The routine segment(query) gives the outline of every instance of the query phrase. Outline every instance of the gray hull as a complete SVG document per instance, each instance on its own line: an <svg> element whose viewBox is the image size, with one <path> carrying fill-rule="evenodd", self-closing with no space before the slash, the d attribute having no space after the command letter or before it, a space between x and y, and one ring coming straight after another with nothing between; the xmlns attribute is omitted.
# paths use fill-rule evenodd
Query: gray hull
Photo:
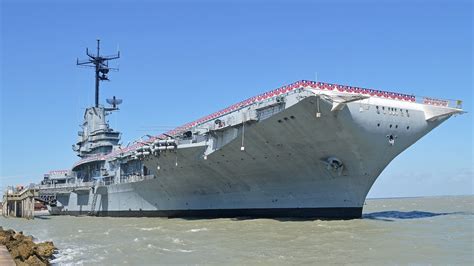
<svg viewBox="0 0 474 266"><path fill-rule="evenodd" d="M216 132L215 151L203 157L208 146L198 143L183 145L175 151L162 154L158 157L150 156L142 160L154 178L142 181L99 186L89 189L57 195L59 214L79 215L88 214L103 216L155 216L178 217L234 217L238 216L261 217L297 217L360 218L366 196L376 179L392 159L450 116L428 122L422 110L410 110L410 116L381 114L376 109L375 104L354 102L335 112L331 110L333 105L312 95L263 120L247 125ZM331 158L336 158L344 165L334 170L328 163ZM388 136L394 136L394 144L389 142Z"/></svg>

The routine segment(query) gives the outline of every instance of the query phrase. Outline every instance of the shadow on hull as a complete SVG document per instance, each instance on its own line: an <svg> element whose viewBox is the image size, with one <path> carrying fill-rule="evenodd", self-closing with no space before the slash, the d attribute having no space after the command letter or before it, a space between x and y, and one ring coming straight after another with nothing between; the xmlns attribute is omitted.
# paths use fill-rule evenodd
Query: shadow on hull
<svg viewBox="0 0 474 266"><path fill-rule="evenodd" d="M357 219L362 217L362 208L352 207L342 208L272 208L250 209L212 209L190 210L168 210L152 211L138 210L98 212L95 216L122 217L162 217L173 218L196 219L231 218L238 220L266 218L270 218L283 221L298 220L302 219L306 220L327 219ZM66 211L60 214L77 216L86 215L89 213L76 211Z"/></svg>

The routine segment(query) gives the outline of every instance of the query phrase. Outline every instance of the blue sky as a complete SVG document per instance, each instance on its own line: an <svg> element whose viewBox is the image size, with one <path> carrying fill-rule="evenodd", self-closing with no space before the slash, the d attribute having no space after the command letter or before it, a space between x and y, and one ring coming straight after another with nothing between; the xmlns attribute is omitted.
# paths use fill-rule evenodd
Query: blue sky
<svg viewBox="0 0 474 266"><path fill-rule="evenodd" d="M157 134L172 126L178 126L259 93L302 79L314 80L316 71L319 80L329 82L444 98L464 100L464 107L469 113L452 118L430 133L394 160L380 176L368 196L377 197L473 194L473 125L472 106L473 94L473 7L471 1L315 1L203 1L198 3L187 1L63 1L23 1L3 0L1 4L1 141L0 175L2 188L8 184L23 184L40 180L48 170L69 168L78 159L71 150L86 106L93 104L93 71L75 67L76 57L84 58L85 47L94 48L96 39L101 38L103 51L113 54L119 46L123 57L118 61L120 72L110 74L112 82L102 84L102 100L113 95L125 99L120 111L109 117L113 128L123 132L123 144L147 134Z"/></svg>

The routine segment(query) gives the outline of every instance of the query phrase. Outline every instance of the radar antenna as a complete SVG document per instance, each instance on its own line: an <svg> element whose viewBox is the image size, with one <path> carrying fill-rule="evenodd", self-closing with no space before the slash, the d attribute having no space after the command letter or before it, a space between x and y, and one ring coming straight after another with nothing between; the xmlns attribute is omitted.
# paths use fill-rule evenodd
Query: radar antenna
<svg viewBox="0 0 474 266"><path fill-rule="evenodd" d="M114 95L113 98L106 99L107 103L111 105L113 107L111 108L107 108L110 110L118 110L118 105L119 105L123 102L122 99L117 99Z"/></svg>
<svg viewBox="0 0 474 266"><path fill-rule="evenodd" d="M86 48L86 53L89 58L84 60L77 59L76 65L80 66L84 66L91 67L95 68L95 107L99 107L99 85L100 81L105 81L105 80L109 81L108 74L110 70L118 71L118 68L113 68L108 66L108 61L120 58L120 51L117 52L117 54L108 56L100 56L100 41L98 38L97 43L97 54L88 53L90 52ZM121 103L121 99L119 103L115 102L115 106Z"/></svg>

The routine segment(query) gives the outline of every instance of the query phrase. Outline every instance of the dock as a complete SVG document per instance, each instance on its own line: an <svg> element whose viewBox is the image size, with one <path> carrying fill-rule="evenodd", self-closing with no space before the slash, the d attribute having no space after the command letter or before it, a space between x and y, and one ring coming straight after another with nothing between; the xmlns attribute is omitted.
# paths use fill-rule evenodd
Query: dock
<svg viewBox="0 0 474 266"><path fill-rule="evenodd" d="M26 188L20 191L7 191L7 193L3 195L2 208L2 215L6 217L18 217L30 219L34 219L34 209L35 197L38 197L39 193L38 189L34 188Z"/></svg>
<svg viewBox="0 0 474 266"><path fill-rule="evenodd" d="M11 255L5 246L1 245L0 246L0 265L5 266L14 266L16 265Z"/></svg>

